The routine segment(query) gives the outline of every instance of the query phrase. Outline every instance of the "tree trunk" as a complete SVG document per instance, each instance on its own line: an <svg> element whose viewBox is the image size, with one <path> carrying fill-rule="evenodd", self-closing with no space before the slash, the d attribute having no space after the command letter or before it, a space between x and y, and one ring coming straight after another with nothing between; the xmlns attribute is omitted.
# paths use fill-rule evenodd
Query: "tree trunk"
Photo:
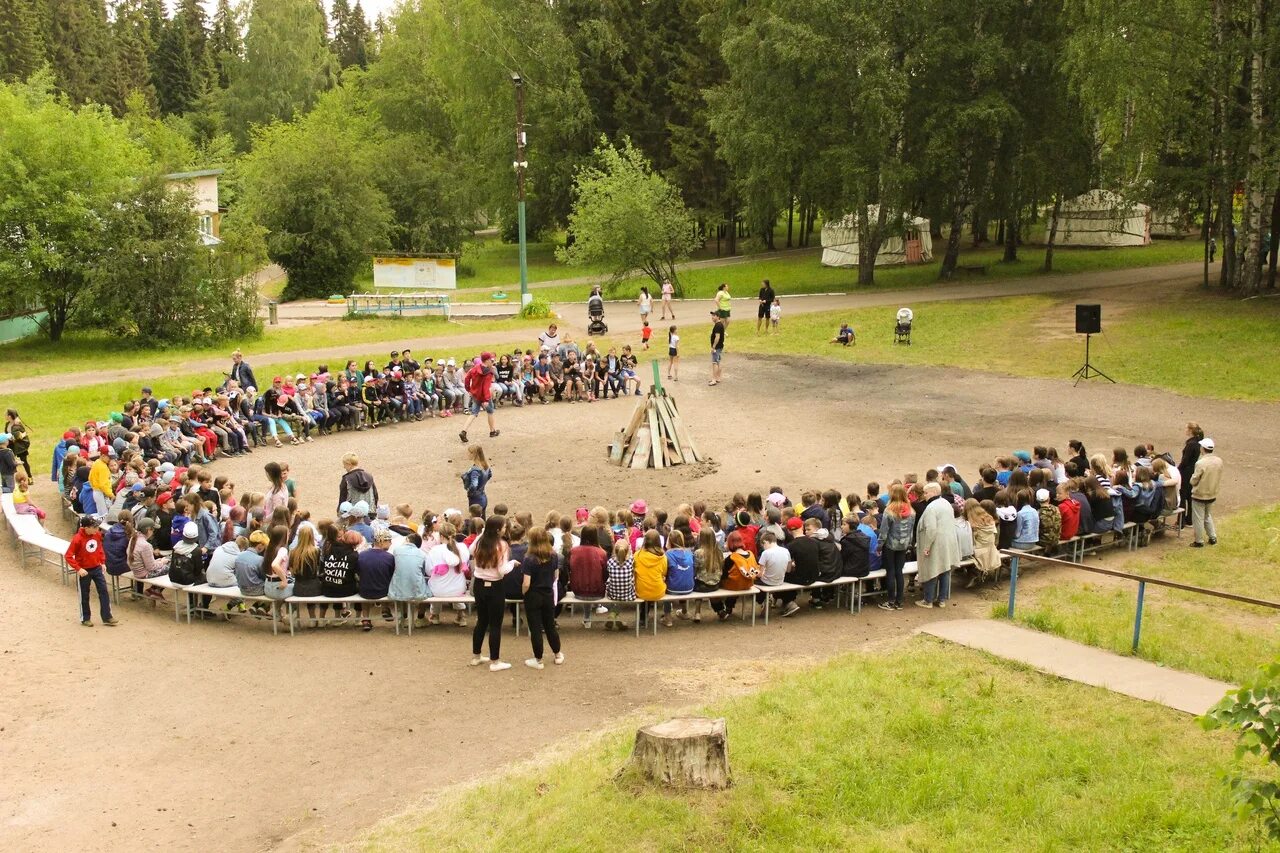
<svg viewBox="0 0 1280 853"><path fill-rule="evenodd" d="M641 728L637 731L630 763L645 779L669 788L722 790L732 785L727 745L727 731L724 718L680 717L658 724Z"/></svg>
<svg viewBox="0 0 1280 853"><path fill-rule="evenodd" d="M727 238L727 255L732 256L737 255L738 222L734 211L728 211Z"/></svg>
<svg viewBox="0 0 1280 853"><path fill-rule="evenodd" d="M795 207L795 199L793 194L789 201L786 238L786 248L793 248L793 230Z"/></svg>
<svg viewBox="0 0 1280 853"><path fill-rule="evenodd" d="M1054 200L1047 237L1043 271L1047 273L1052 272L1053 258L1062 201L1062 194L1059 192L1054 195Z"/></svg>
<svg viewBox="0 0 1280 853"><path fill-rule="evenodd" d="M1241 289L1248 293L1254 293L1260 288L1263 262L1263 224L1265 199L1264 176L1267 171L1263 153L1263 104L1265 80L1263 51L1267 35L1265 8L1265 0L1254 0L1252 13L1248 86L1249 114L1247 157L1244 192L1245 202L1242 221L1245 242L1239 278Z"/></svg>
<svg viewBox="0 0 1280 853"><path fill-rule="evenodd" d="M1274 197L1269 226L1270 234L1269 259L1269 270L1267 280L1267 288L1276 289L1278 255L1280 255L1280 231L1277 231L1277 224L1280 220L1280 187L1278 187Z"/></svg>
<svg viewBox="0 0 1280 853"><path fill-rule="evenodd" d="M1006 238L1006 220L1002 217L999 221L997 229L996 240L997 244L1004 245Z"/></svg>
<svg viewBox="0 0 1280 853"><path fill-rule="evenodd" d="M50 342L59 342L63 335L68 319L68 309L65 303L60 300L46 307L47 319L47 331Z"/></svg>
<svg viewBox="0 0 1280 853"><path fill-rule="evenodd" d="M1003 262L1008 263L1018 261L1018 242L1020 229L1016 211L1011 211L1006 221Z"/></svg>
<svg viewBox="0 0 1280 853"><path fill-rule="evenodd" d="M965 204L961 201L957 201L953 207L947 243L939 274L940 279L949 280L953 277L958 263L958 258L963 231Z"/></svg>
<svg viewBox="0 0 1280 853"><path fill-rule="evenodd" d="M976 247L989 241L989 221L984 213L975 208L971 225L973 241L973 246Z"/></svg>

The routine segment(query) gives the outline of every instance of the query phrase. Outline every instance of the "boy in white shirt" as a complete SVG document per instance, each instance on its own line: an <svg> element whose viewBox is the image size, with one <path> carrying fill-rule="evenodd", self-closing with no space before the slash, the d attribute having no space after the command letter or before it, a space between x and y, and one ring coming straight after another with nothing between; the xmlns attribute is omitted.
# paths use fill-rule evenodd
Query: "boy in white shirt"
<svg viewBox="0 0 1280 853"><path fill-rule="evenodd" d="M780 321L782 307L779 299L776 298L770 307L770 321L772 329L776 331L778 329Z"/></svg>
<svg viewBox="0 0 1280 853"><path fill-rule="evenodd" d="M758 561L762 569L762 573L755 583L762 586L771 586L780 584L784 582L787 569L791 560L790 551L778 544L776 536L772 531L765 531L761 537L761 549Z"/></svg>

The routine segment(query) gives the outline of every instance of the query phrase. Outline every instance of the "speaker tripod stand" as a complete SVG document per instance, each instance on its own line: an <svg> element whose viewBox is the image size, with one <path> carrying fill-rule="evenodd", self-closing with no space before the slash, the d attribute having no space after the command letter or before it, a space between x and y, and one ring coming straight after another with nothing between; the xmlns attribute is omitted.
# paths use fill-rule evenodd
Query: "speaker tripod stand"
<svg viewBox="0 0 1280 853"><path fill-rule="evenodd" d="M1083 366L1076 371L1072 376L1075 380L1073 385L1078 385L1081 380L1086 380L1094 378L1103 378L1115 385L1115 380L1110 377L1103 372L1092 365L1090 359L1090 348L1091 334L1086 334L1086 345L1085 360Z"/></svg>

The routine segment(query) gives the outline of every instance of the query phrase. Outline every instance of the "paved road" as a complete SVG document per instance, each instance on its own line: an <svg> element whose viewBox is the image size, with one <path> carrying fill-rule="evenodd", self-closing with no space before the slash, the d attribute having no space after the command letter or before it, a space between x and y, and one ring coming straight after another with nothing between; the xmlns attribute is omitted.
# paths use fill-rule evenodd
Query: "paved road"
<svg viewBox="0 0 1280 853"><path fill-rule="evenodd" d="M999 657L1027 664L1042 672L1159 704L1194 715L1204 714L1218 702L1233 685L1078 643L1048 634L1020 627L1003 620L968 619L933 623L924 626L918 631L955 643L982 650Z"/></svg>
<svg viewBox="0 0 1280 853"><path fill-rule="evenodd" d="M1041 276L927 286L908 289L876 289L837 294L782 296L784 318L798 314L872 307L911 305L933 301L971 300L1002 296L1090 291L1105 288L1151 284L1155 293L1161 287L1198 281L1203 269L1199 262L1084 274ZM410 347L423 357L433 350L533 343L528 329L425 337L409 339L391 337L384 343L344 344L287 352L255 352L250 347L247 358L260 376L274 364L299 361L332 362L390 349ZM39 391L51 387L65 388L113 382L151 382L169 374L200 372L216 373L229 369L229 360L223 357L190 360L158 366L67 373L54 376L24 377L0 381L0 394ZM612 333L639 332L640 320L634 303L610 303L605 316ZM684 328L709 325L710 299L677 300L677 320ZM553 305L562 326L578 337L585 337L585 303L564 303ZM754 293L735 298L735 315L740 322L751 322L755 315Z"/></svg>

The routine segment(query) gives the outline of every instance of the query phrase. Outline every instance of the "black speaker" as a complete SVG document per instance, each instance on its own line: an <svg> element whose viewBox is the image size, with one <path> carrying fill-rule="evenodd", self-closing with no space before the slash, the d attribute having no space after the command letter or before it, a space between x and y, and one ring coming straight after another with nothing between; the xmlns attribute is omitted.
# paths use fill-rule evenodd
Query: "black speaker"
<svg viewBox="0 0 1280 853"><path fill-rule="evenodd" d="M1101 304L1076 304L1076 313L1075 330L1077 334L1101 334Z"/></svg>

